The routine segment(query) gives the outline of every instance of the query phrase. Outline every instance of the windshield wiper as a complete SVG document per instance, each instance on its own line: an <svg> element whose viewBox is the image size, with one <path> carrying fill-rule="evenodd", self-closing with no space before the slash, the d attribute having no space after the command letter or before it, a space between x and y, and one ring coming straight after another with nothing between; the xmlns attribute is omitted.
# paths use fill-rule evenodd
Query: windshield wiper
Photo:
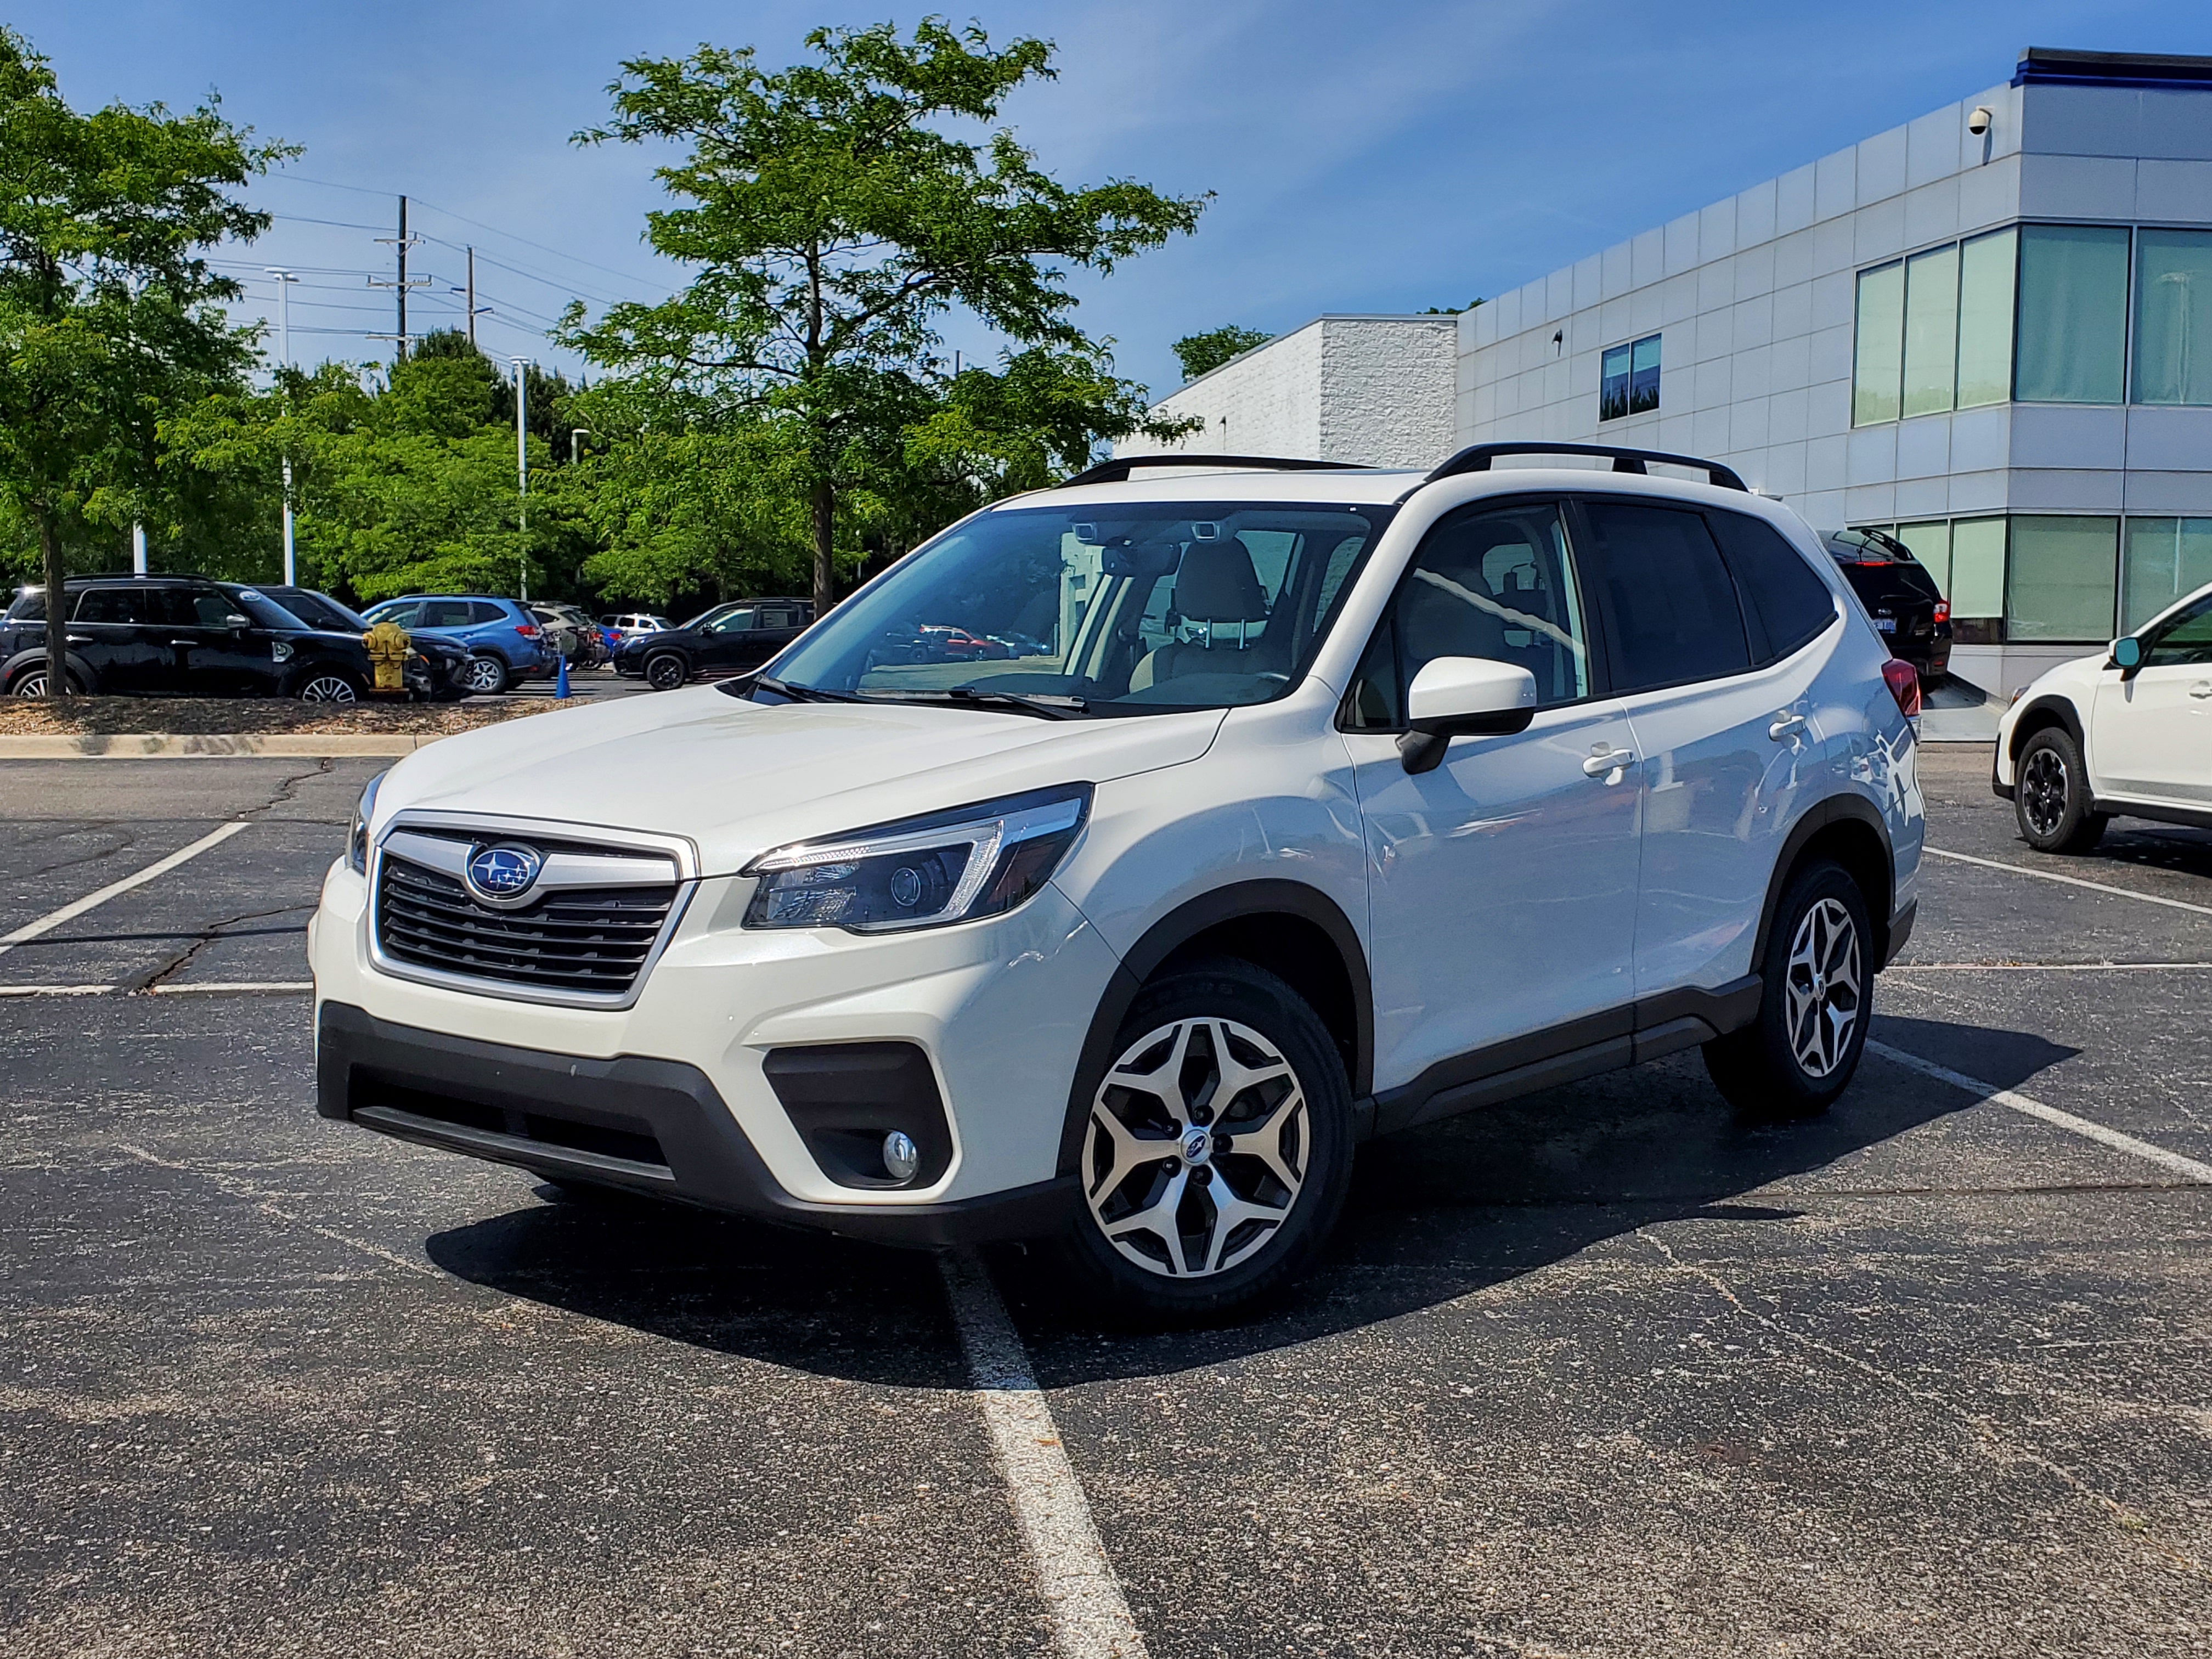
<svg viewBox="0 0 2212 1659"><path fill-rule="evenodd" d="M874 700L855 693L830 690L823 688L794 684L772 677L757 674L750 677L750 686L764 689L797 702L864 702Z"/></svg>
<svg viewBox="0 0 2212 1659"><path fill-rule="evenodd" d="M1032 696L983 689L970 685L958 685L940 690L903 690L872 694L865 700L910 702L997 709L1052 720L1089 718L1089 704L1082 698L1071 696L1042 695Z"/></svg>

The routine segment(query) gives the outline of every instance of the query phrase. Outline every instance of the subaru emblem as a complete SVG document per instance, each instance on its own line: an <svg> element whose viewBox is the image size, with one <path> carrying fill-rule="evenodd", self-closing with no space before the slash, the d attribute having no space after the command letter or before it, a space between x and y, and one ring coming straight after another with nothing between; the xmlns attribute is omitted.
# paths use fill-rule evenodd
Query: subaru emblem
<svg viewBox="0 0 2212 1659"><path fill-rule="evenodd" d="M501 843L475 848L465 868L466 884L478 896L494 902L512 902L526 894L537 879L544 866L544 855L535 848L514 843Z"/></svg>

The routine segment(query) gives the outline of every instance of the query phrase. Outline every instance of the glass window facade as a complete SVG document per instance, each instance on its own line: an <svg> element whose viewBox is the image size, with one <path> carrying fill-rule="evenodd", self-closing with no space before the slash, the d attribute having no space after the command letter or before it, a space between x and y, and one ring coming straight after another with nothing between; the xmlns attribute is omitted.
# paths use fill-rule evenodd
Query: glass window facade
<svg viewBox="0 0 2212 1659"><path fill-rule="evenodd" d="M2212 518L2131 518L2126 521L2122 559L2120 633L2131 633L2181 598L2212 582Z"/></svg>
<svg viewBox="0 0 2212 1659"><path fill-rule="evenodd" d="M1956 404L1962 409L2006 402L2010 398L2018 234L2008 228L1965 240L1960 246Z"/></svg>
<svg viewBox="0 0 2212 1659"><path fill-rule="evenodd" d="M2017 233L2010 228L1929 250L1858 274L1854 349L1852 424L1857 426L2006 401L2012 394Z"/></svg>
<svg viewBox="0 0 2212 1659"><path fill-rule="evenodd" d="M1958 337L1960 258L1956 244L1918 253L1905 262L1902 413L1906 417L1948 410L1954 404Z"/></svg>
<svg viewBox="0 0 2212 1659"><path fill-rule="evenodd" d="M1653 410L1659 408L1661 364L1661 336L1655 335L1606 349L1601 356L1601 422Z"/></svg>
<svg viewBox="0 0 2212 1659"><path fill-rule="evenodd" d="M2119 520L2115 518L2069 515L2014 515L2010 521L2008 589L2005 615L2007 641L2094 641L2111 638L2116 611Z"/></svg>
<svg viewBox="0 0 2212 1659"><path fill-rule="evenodd" d="M1898 419L1901 410L1905 268L1901 262L1861 272L1857 281L1852 404L1852 425L1860 426Z"/></svg>
<svg viewBox="0 0 2212 1659"><path fill-rule="evenodd" d="M2125 226L2027 225L2020 231L2014 397L2024 402L2117 404L2124 400L2130 231Z"/></svg>
<svg viewBox="0 0 2212 1659"><path fill-rule="evenodd" d="M2212 233L2145 228L2137 233L2133 400L2141 404L2212 405Z"/></svg>

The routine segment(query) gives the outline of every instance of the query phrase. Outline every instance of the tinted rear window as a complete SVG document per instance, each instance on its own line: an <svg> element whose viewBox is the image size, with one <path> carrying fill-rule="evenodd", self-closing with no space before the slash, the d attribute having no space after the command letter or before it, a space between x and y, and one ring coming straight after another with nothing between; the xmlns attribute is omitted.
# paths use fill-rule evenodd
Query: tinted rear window
<svg viewBox="0 0 2212 1659"><path fill-rule="evenodd" d="M124 587L96 587L85 591L79 599L74 618L79 623L131 624L141 623L149 620L143 591Z"/></svg>
<svg viewBox="0 0 2212 1659"><path fill-rule="evenodd" d="M44 622L46 616L44 592L19 592L5 616L8 623L26 623Z"/></svg>
<svg viewBox="0 0 2212 1659"><path fill-rule="evenodd" d="M1759 660L1765 664L1791 654L1823 632L1836 617L1833 595L1787 539L1768 524L1742 514L1718 512L1709 517L1746 605L1764 638Z"/></svg>
<svg viewBox="0 0 2212 1659"><path fill-rule="evenodd" d="M1744 622L1733 581L1702 515L1695 511L1632 502L1588 501L1585 505L1605 597L1613 691L1623 694L1732 675L1749 668L1751 659Z"/></svg>

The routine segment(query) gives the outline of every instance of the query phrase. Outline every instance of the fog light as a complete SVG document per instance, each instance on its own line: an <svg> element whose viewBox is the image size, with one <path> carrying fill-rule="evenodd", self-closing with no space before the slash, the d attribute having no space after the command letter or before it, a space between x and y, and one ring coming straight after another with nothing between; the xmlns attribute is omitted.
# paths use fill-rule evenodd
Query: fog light
<svg viewBox="0 0 2212 1659"><path fill-rule="evenodd" d="M882 1148L883 1161L887 1172L896 1182L905 1182L912 1180L919 1169L921 1154L915 1139L903 1131L894 1130L885 1135Z"/></svg>

